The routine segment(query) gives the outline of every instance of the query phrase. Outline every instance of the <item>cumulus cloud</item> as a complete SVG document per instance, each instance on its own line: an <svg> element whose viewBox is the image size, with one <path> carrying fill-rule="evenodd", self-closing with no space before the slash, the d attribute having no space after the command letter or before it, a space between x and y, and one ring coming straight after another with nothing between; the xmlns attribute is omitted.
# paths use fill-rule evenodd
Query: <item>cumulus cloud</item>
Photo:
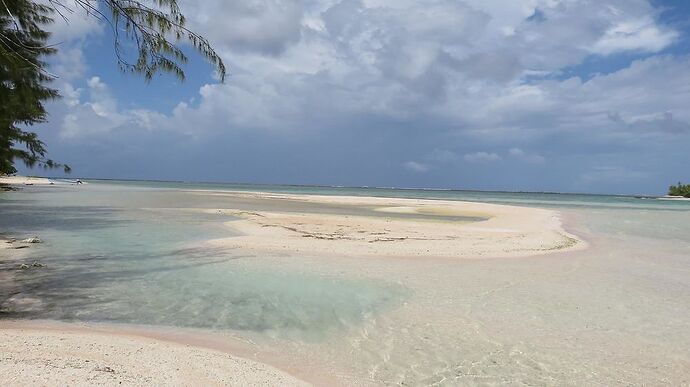
<svg viewBox="0 0 690 387"><path fill-rule="evenodd" d="M51 41L55 44L66 44L78 40L82 41L94 34L100 34L104 27L94 15L88 12L74 0L65 0L51 3L49 0L41 0L38 2L55 7L57 12L51 16L55 21L46 27L51 34Z"/></svg>
<svg viewBox="0 0 690 387"><path fill-rule="evenodd" d="M637 132L641 135L657 133L664 134L678 134L678 135L690 132L690 125L687 121L683 121L675 118L673 112L668 111L661 114L655 114L648 118L642 117L633 120L627 125L633 130Z"/></svg>
<svg viewBox="0 0 690 387"><path fill-rule="evenodd" d="M429 167L426 165L418 162L412 161L408 161L403 164L405 168L411 171L420 173L429 171Z"/></svg>
<svg viewBox="0 0 690 387"><path fill-rule="evenodd" d="M196 30L201 30L214 44L222 49L237 51L256 52L274 56L284 52L289 45L300 40L302 28L302 20L304 9L303 1L287 0L259 0L245 1L203 0L188 0L179 2L181 9L188 18L189 25Z"/></svg>
<svg viewBox="0 0 690 387"><path fill-rule="evenodd" d="M508 152L509 155L514 158L523 161L536 164L543 163L546 159L544 157L538 154L532 153L528 153L519 148L511 148Z"/></svg>
<svg viewBox="0 0 690 387"><path fill-rule="evenodd" d="M663 29L656 25L651 18L644 18L640 20L627 21L619 23L613 26L593 45L592 50L597 53L608 55L616 52L629 51L657 52L667 47L678 37L677 31Z"/></svg>
<svg viewBox="0 0 690 387"><path fill-rule="evenodd" d="M193 28L208 37L228 63L231 74L225 84L203 84L195 96L185 96L172 111L152 111L145 106L124 110L101 79L94 80L76 51L62 61L64 68L77 69L68 79L92 79L85 86L71 81L60 87L65 97L64 137L78 143L80 134L112 136L122 127L157 129L210 146L242 144L250 165L264 165L263 151L271 144L271 157L284 157L284 161L271 164L276 176L291 176L290 166L311 157L353 175L367 175L372 181L391 178L390 186L414 176L454 184L457 172L467 181L482 181L460 167L483 162L486 168L524 169L567 169L579 176L601 176L597 166L614 168L634 158L652 160L655 152L676 160L688 157L675 147L689 135L690 58L664 51L682 38L679 31L659 21L657 9L647 0L604 0L596 4L583 0L527 0L510 2L495 0L328 0L255 0L243 2L185 0L180 2ZM604 67L600 74L579 74L577 67L593 57L605 61L623 52L631 62ZM329 183L334 174L313 170L313 181ZM565 184L572 184L560 171L552 176ZM605 183L606 179L585 178L581 181Z"/></svg>
<svg viewBox="0 0 690 387"><path fill-rule="evenodd" d="M587 6L580 1L527 1L510 3L495 1L369 1L347 0L327 2L260 0L240 5L230 5L220 1L200 2L189 0L182 5L195 11L191 23L215 43L227 49L222 53L230 64L232 75L226 84L202 87L200 105L177 110L176 115L181 122L211 116L219 122L233 122L239 127L302 130L321 116L347 117L373 115L408 121L429 116L454 123L453 128L486 137L516 134L527 136L549 121L555 121L572 97L568 93L587 89L577 80L552 81L563 67L577 65L589 55L628 51L658 51L671 44L677 32L656 22L654 9L646 0L608 1L600 7ZM274 26L275 38L268 39L254 29L267 24ZM208 23L209 18L225 15L231 23ZM542 74L543 82L525 81L533 74ZM247 38L241 44L234 40ZM580 92L583 102L588 99Z"/></svg>
<svg viewBox="0 0 690 387"><path fill-rule="evenodd" d="M645 1L610 1L606 7L587 7L577 1L525 1L506 6L505 2L453 1L383 1L289 2L263 0L244 5L223 5L219 2L186 2L188 7L201 10L196 26L224 48L225 41L244 35L231 29L238 28L234 23L203 23L205 16L225 14L231 19L250 17L260 21L275 14L271 11L289 8L291 12L279 12L281 20L269 22L278 26L291 25L291 33L279 33L280 41L267 46L249 26L242 27L258 40L237 46L230 42L224 55L231 64L233 75L225 85L204 86L201 90L201 103L193 108L181 109L175 114L182 122L212 115L219 122L232 122L241 127L301 130L311 125L318 116L351 117L355 115L374 115L407 121L429 116L453 122L455 128L487 137L517 134L527 136L549 121L556 121L571 98L572 88L586 101L583 85L577 80L552 81L547 75L556 74L565 66L577 65L590 54L640 50L657 51L671 43L676 32L655 22L653 8ZM666 38L647 44L638 39L636 44L621 42L622 36L643 36L651 28ZM539 73L546 79L540 82L526 82L523 77ZM542 16L538 22L530 17L538 11Z"/></svg>
<svg viewBox="0 0 690 387"><path fill-rule="evenodd" d="M465 154L462 158L466 161L474 163L481 163L498 161L502 159L498 154L494 153L490 153L481 151L482 152L477 152Z"/></svg>
<svg viewBox="0 0 690 387"><path fill-rule="evenodd" d="M84 136L105 133L127 121L127 117L118 111L117 101L113 98L106 84L102 82L99 77L93 77L87 80L88 89L87 87L88 100L82 103L78 101L72 103L70 107L70 111L64 118L61 130L61 135L66 138L75 137L79 135Z"/></svg>

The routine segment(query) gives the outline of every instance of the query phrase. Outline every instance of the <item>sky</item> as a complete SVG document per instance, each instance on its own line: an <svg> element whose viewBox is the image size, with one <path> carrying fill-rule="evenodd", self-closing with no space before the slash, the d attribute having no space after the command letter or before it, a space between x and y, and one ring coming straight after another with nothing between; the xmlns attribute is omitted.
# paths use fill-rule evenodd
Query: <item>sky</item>
<svg viewBox="0 0 690 387"><path fill-rule="evenodd" d="M48 145L50 157L73 167L72 176L110 178L230 182L636 194L663 194L671 183L690 180L690 2L634 0L245 0L178 0L190 28L208 38L228 67L228 76L222 84L210 66L190 50L185 83L164 74L147 83L139 76L119 72L113 49L113 37L107 26L75 11L67 24L59 18L50 28L59 51L50 61L50 72L57 77L53 84L64 98L47 104L50 122L32 127ZM21 169L23 173L59 174Z"/></svg>

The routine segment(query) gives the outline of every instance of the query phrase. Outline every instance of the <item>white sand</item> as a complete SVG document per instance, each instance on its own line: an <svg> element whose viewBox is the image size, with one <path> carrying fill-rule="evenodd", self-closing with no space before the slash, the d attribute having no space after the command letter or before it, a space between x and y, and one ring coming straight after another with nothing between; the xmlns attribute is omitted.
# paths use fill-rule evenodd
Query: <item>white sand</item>
<svg viewBox="0 0 690 387"><path fill-rule="evenodd" d="M585 247L585 243L563 229L557 212L549 210L466 202L406 199L267 194L263 193L202 193L198 194L250 198L257 200L274 199L338 206L364 206L380 213L373 216L269 211L246 211L229 208L200 210L206 212L232 215L240 219L227 222L229 226L243 235L215 240L206 243L257 251L266 250L275 252L308 253L325 256L382 257L445 257L449 258L518 257ZM0 323L0 372L4 385L208 385L259 385L280 386L305 385L301 381L268 365L238 357L222 352L120 333L31 328L28 324L15 326ZM489 218L478 222L460 222L448 216L468 216ZM394 216L397 214L425 215L424 218ZM15 257L23 250L3 250Z"/></svg>
<svg viewBox="0 0 690 387"><path fill-rule="evenodd" d="M361 206L374 207L382 216L357 216L337 214L258 211L246 211L235 209L212 209L205 212L232 215L241 219L225 223L243 236L212 240L211 244L233 248L292 253L304 253L339 256L438 257L471 258L494 257L520 257L585 247L585 243L562 228L558 213L550 210L470 202L386 198L302 195L289 195L233 192L216 195L244 197L249 196L255 199L277 199L343 206ZM448 216L466 216L489 218L479 222L463 222L452 220ZM404 218L384 215L395 213L427 215L427 218Z"/></svg>
<svg viewBox="0 0 690 387"><path fill-rule="evenodd" d="M0 184L17 185L48 185L52 184L50 180L46 178L38 177L16 176L0 176Z"/></svg>
<svg viewBox="0 0 690 387"><path fill-rule="evenodd" d="M61 385L80 386L103 385L173 385L204 386L219 385L242 386L304 386L308 384L270 366L217 351L140 337L92 332L75 332L56 330L39 330L1 327L0 332L0 372L3 386L30 385Z"/></svg>

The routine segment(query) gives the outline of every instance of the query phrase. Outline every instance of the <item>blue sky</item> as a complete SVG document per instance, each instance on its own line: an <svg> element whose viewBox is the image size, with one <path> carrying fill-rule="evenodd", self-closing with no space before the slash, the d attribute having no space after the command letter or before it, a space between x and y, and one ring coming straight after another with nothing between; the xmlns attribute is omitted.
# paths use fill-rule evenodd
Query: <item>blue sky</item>
<svg viewBox="0 0 690 387"><path fill-rule="evenodd" d="M146 84L141 77L119 73L112 48L112 37L103 25L75 13L68 26L60 19L52 27L60 52L52 60L51 71L59 77L54 83L65 98L49 104L50 122L34 128L47 143L52 158L72 165L73 175L90 177L206 181L616 193L662 193L670 183L690 180L690 2L678 1L616 0L464 0L360 0L305 1L261 0L234 2L219 0L179 0L191 28L206 36L223 57L230 71L226 82L219 85L210 66L191 53L184 84L165 74Z"/></svg>

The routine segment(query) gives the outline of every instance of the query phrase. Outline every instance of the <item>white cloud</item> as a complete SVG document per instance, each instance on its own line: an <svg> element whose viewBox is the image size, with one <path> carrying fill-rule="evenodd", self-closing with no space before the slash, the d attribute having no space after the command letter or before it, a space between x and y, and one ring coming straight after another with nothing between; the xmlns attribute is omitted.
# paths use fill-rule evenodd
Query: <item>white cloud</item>
<svg viewBox="0 0 690 387"><path fill-rule="evenodd" d="M55 8L57 12L52 15L54 22L48 25L47 30L52 34L50 39L52 43L61 45L76 41L82 41L94 34L99 34L103 31L104 24L100 23L96 16L92 13L88 12L74 0L65 0L50 3L48 0L40 0L40 2Z"/></svg>
<svg viewBox="0 0 690 387"><path fill-rule="evenodd" d="M301 36L303 12L303 1L287 0L263 0L244 1L206 0L186 0L179 3L184 14L188 16L189 26L195 30L199 30L219 48L236 51L255 52L270 55L279 55L290 45L300 40Z"/></svg>
<svg viewBox="0 0 690 387"><path fill-rule="evenodd" d="M641 20L629 21L619 23L611 27L592 47L592 51L606 55L619 52L629 51L658 52L672 44L678 37L677 31L659 28L650 17Z"/></svg>
<svg viewBox="0 0 690 387"><path fill-rule="evenodd" d="M435 172L467 161L527 169L538 163L543 170L585 146L602 153L625 146L625 157L636 157L644 144L667 148L689 137L690 57L657 54L681 38L678 31L659 22L656 9L647 0L603 0L595 4L584 0L465 0L324 0L254 0L237 4L218 0L184 0L179 3L190 19L190 27L207 36L227 62L230 72L226 83L200 86L198 95L180 102L171 112L151 112L144 107L124 111L100 80L92 79L86 87L76 81L90 72L76 50L62 60L66 84L60 86L68 112L62 133L71 141L79 141L77 134L88 134L91 138L115 136L114 128L123 126L167 130L185 138L221 143L241 136L280 141L308 150L320 139L329 139L318 151L339 153L345 140L367 144L361 155L382 154L396 171ZM643 57L622 68L602 66L611 73L563 76L594 55L602 62L615 52ZM395 149L415 149L405 154ZM614 159L600 165L616 165ZM496 153L476 150L506 150ZM512 163L494 163L504 158Z"/></svg>
<svg viewBox="0 0 690 387"><path fill-rule="evenodd" d="M412 161L408 161L403 164L405 168L411 171L419 173L427 172L430 168L426 165L418 162Z"/></svg>
<svg viewBox="0 0 690 387"><path fill-rule="evenodd" d="M498 161L502 159L498 154L494 153L490 153L481 151L482 152L477 152L465 154L462 158L466 161L474 163L484 163Z"/></svg>
<svg viewBox="0 0 690 387"><path fill-rule="evenodd" d="M529 137L542 130L531 123L558 120L555 113L572 99L572 90L584 89L576 80L550 81L564 66L576 65L593 53L606 53L624 51L656 51L670 44L676 32L655 22L653 8L644 0L611 0L596 6L578 0L560 1L458 1L295 1L261 0L239 5L215 1L203 2L189 0L182 3L183 9L192 10L190 25L206 35L219 46L230 67L231 75L225 85L203 86L201 104L176 110L175 117L184 123L197 119L227 123L239 128L261 128L273 130L301 130L312 125L315 115L350 117L371 114L402 121L431 116L451 121L454 127L487 138L517 135ZM524 82L523 75L545 76L543 81ZM527 20L538 9L544 18L538 22ZM223 18L227 23L208 23L211 17ZM275 27L261 33L255 30L268 24Z"/></svg>
<svg viewBox="0 0 690 387"><path fill-rule="evenodd" d="M519 148L511 148L508 153L512 157L525 162L537 164L543 163L546 159L544 157L538 154L531 153L527 153Z"/></svg>
<svg viewBox="0 0 690 387"><path fill-rule="evenodd" d="M600 111L617 112L628 122L670 111L680 123L688 120L673 101L663 97L671 106L646 102L646 93L629 96L630 88L663 91L646 81L655 69L645 69L645 76L608 87L601 87L629 70L597 77L585 83L575 78L561 81L548 76L559 72L563 66L576 65L593 52L654 51L667 46L678 33L655 22L653 9L646 0L609 0L595 7L581 1L529 0L512 2L467 0L401 1L306 1L260 0L240 4L212 1L187 0L180 3L190 18L190 26L204 34L221 49L232 73L226 84L202 86L198 104L180 103L166 124L184 132L223 129L299 132L328 129L321 121L332 116L343 120L369 115L406 122L432 117L449 122L448 131L469 133L479 139L498 144L517 138L530 140L554 131L573 130L574 121L591 128L615 126ZM522 76L538 74L544 79L526 82ZM538 22L527 19L538 10L542 16ZM674 77L667 69L663 82ZM80 68L65 61L63 67ZM606 100L591 97L607 94ZM216 18L224 23L209 23Z"/></svg>
<svg viewBox="0 0 690 387"><path fill-rule="evenodd" d="M115 98L111 94L107 85L101 81L100 77L92 77L87 80L88 90L87 88L88 97L87 101L83 102L73 99L68 103L69 109L63 120L60 134L63 139L73 139L78 136L86 138L96 135L107 134L112 130L132 120L132 117L129 112L121 112L118 108L118 104Z"/></svg>

